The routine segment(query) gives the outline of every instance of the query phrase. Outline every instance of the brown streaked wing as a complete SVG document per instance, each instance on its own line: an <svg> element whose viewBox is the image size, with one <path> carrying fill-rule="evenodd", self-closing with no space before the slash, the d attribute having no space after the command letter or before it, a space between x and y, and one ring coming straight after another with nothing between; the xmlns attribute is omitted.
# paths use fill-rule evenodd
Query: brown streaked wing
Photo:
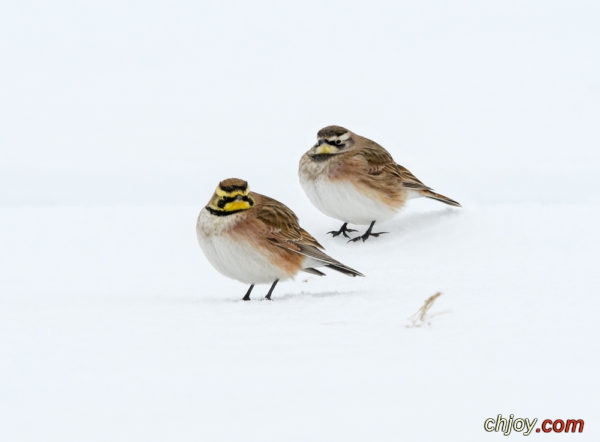
<svg viewBox="0 0 600 442"><path fill-rule="evenodd" d="M395 177L400 177L396 167L397 166L391 154L385 149L374 141L361 137L361 140L363 147L356 151L353 156L360 158L364 168L363 170L367 175L376 176L386 176L390 178Z"/></svg>
<svg viewBox="0 0 600 442"><path fill-rule="evenodd" d="M394 176L400 179L402 186L408 188L416 190L432 190L414 176L408 169L396 163L390 153L378 144L367 139L366 147L357 152L367 161L368 167L367 173L371 175L381 175Z"/></svg>
<svg viewBox="0 0 600 442"><path fill-rule="evenodd" d="M314 237L299 226L297 217L293 211L283 204L278 201L266 196L260 194L252 193L257 204L255 206L256 216L267 228L267 239L274 243L284 242L295 243L306 243L318 248L323 248Z"/></svg>
<svg viewBox="0 0 600 442"><path fill-rule="evenodd" d="M390 153L378 144L370 140L363 138L364 147L357 151L356 155L360 156L367 162L369 169L369 173L373 173L375 174L391 165L396 165Z"/></svg>
<svg viewBox="0 0 600 442"><path fill-rule="evenodd" d="M329 256L322 251L323 247L318 242L315 238L299 226L297 217L293 211L283 204L271 198L258 194L252 193L253 197L256 202L254 209L257 217L267 228L267 234L266 239L275 246L291 252L310 257L324 263L326 266L351 276L364 276L359 272L343 264ZM323 273L315 269L309 268L307 272L321 275Z"/></svg>
<svg viewBox="0 0 600 442"><path fill-rule="evenodd" d="M427 186L412 174L409 170L402 166L396 163L396 169L400 178L401 178L403 187L418 190L431 190L431 188Z"/></svg>

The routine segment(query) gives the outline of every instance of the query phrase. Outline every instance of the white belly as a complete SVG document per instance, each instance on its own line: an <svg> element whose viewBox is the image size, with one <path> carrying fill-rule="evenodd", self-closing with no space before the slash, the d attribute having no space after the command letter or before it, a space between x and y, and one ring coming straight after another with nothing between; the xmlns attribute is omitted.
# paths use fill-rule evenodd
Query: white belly
<svg viewBox="0 0 600 442"><path fill-rule="evenodd" d="M374 221L384 221L393 217L396 212L391 208L379 200L369 198L361 193L350 182L336 181L331 181L327 178L305 179L301 177L301 184L304 190L311 201L317 208L327 215L345 222L362 225L367 225Z"/></svg>
<svg viewBox="0 0 600 442"><path fill-rule="evenodd" d="M265 256L247 242L240 240L235 241L225 233L230 223L235 222L236 214L224 217L216 217L210 214L206 209L202 209L198 218L196 229L199 244L208 260L216 270L226 276L248 284L271 283L276 279L283 280L291 278L293 275L274 265Z"/></svg>

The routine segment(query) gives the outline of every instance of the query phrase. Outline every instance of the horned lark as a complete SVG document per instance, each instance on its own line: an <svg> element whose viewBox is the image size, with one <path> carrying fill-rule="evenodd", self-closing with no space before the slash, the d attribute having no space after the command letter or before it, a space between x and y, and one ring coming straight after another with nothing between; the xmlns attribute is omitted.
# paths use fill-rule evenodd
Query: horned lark
<svg viewBox="0 0 600 442"><path fill-rule="evenodd" d="M339 126L329 126L320 130L317 135L317 143L302 156L299 167L300 182L312 203L325 214L345 222L338 231L327 232L337 236L342 234L349 239L348 233L356 230L346 228L348 223L370 225L364 234L350 241L366 240L370 236L378 236L386 232L373 233L372 229L376 221L384 221L393 217L409 198L428 197L450 205L460 207L459 203L443 195L436 193L413 175L409 170L395 162L390 153L377 143Z"/></svg>
<svg viewBox="0 0 600 442"><path fill-rule="evenodd" d="M278 281L291 278L301 271L323 276L325 274L315 268L323 266L328 267L350 276L364 276L359 272L335 260L323 252L323 248L310 234L300 227L297 216L285 205L269 197L249 191L247 182L240 179L232 178L220 182L209 202L201 211L197 220L196 231L199 244L210 263L221 273L229 277L251 285L242 300L249 300L254 284L271 282L272 284L265 298L269 300Z"/></svg>

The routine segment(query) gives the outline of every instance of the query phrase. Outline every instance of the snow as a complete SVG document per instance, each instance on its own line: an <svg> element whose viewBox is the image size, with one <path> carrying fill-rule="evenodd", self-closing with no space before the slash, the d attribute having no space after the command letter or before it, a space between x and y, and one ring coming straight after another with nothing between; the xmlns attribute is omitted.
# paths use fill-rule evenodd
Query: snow
<svg viewBox="0 0 600 442"><path fill-rule="evenodd" d="M597 351L598 274L590 245L598 243L599 206L530 204L470 206L460 211L425 202L380 227L391 234L359 245L325 238L324 231L335 225L324 217L302 217L303 224L322 239L329 253L367 274L366 278L348 278L333 271L325 277L306 275L277 286L272 303L260 299L269 286L256 286L252 303L240 301L247 287L219 275L205 260L195 242L193 225L197 206L145 206L4 208L0 219L4 257L0 317L2 328L2 408L4 440L393 440L404 437L410 440L444 439L446 432L461 434L457 441L484 438L483 421L500 413L533 418L586 418L585 440L593 440L598 360ZM409 317L437 290L443 293L432 308L429 327L407 328Z"/></svg>
<svg viewBox="0 0 600 442"><path fill-rule="evenodd" d="M0 19L3 53L0 149L0 440L9 442L58 441L304 441L308 440L381 441L478 441L505 437L483 431L484 420L499 414L532 419L585 419L585 429L577 440L599 441L598 323L600 278L595 257L599 242L600 202L598 197L600 96L598 6L591 2L504 2L481 7L462 1L340 3L201 2L77 5L62 0L48 4L7 6ZM247 180L252 189L286 203L333 257L367 275L352 279L331 270L325 278L304 274L278 285L270 302L261 300L269 285L255 286L252 303L240 301L248 287L218 274L205 259L195 239L195 218L220 179L236 176ZM306 198L296 177L299 157L313 144L318 128L335 123L378 141L428 186L464 204L459 210L432 201L411 200L403 214L374 228L391 233L355 245L324 234L342 224L318 212ZM410 327L410 318L435 292L440 292L423 327Z"/></svg>

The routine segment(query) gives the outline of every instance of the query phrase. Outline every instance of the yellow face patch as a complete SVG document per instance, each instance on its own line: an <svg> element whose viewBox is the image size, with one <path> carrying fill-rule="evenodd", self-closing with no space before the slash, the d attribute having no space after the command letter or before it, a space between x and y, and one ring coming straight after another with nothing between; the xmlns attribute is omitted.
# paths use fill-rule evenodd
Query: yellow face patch
<svg viewBox="0 0 600 442"><path fill-rule="evenodd" d="M338 152L340 150L336 147L331 145L324 143L317 147L316 152L318 154L334 154Z"/></svg>
<svg viewBox="0 0 600 442"><path fill-rule="evenodd" d="M251 208L251 204L247 201L243 200L238 200L240 201L235 201L229 202L225 204L222 210L229 212L243 210L247 210Z"/></svg>

